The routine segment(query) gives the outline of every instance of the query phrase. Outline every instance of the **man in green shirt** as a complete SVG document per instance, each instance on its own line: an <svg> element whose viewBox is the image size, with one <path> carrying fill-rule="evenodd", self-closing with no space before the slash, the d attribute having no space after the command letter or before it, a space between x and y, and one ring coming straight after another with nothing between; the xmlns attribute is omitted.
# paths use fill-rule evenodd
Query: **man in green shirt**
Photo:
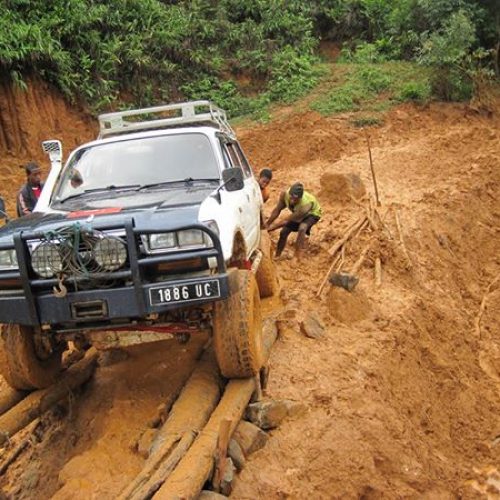
<svg viewBox="0 0 500 500"><path fill-rule="evenodd" d="M276 258L281 255L285 247L288 236L292 232L298 232L297 239L295 245L295 255L300 258L300 253L304 247L306 236L310 234L311 227L319 221L321 217L322 211L318 201L315 196L304 190L302 183L295 183L288 189L282 192L276 205L266 223L266 227L270 232L282 227L280 234L276 250ZM291 213L288 217L277 222L274 222L284 208L290 209Z"/></svg>

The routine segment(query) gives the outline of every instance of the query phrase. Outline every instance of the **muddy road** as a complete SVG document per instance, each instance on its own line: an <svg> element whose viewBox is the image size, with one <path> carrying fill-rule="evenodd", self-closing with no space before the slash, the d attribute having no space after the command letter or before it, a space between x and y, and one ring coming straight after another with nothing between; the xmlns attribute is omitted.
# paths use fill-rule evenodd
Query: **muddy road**
<svg viewBox="0 0 500 500"><path fill-rule="evenodd" d="M266 397L304 402L307 410L272 430L266 447L247 458L246 466L236 479L231 499L366 498L494 498L500 495L500 130L500 101L491 116L479 115L464 105L433 104L423 109L408 105L389 111L382 125L368 129L380 194L383 225L377 231L368 226L344 247L340 270L349 271L368 245L368 252L358 272L359 283L352 293L328 284L318 297L318 288L333 261L328 251L364 210L350 196L373 193L365 131L352 126L350 116L327 118L306 111L284 110L267 125L240 126L237 133L255 169L270 167L274 172L268 214L283 188L299 180L320 199L325 216L312 232L306 260L283 259L277 263L281 284L281 304L273 303L266 313L276 317L280 336L272 352ZM172 341L127 349L128 356L105 360L85 387L44 417L34 440L0 479L4 494L12 498L115 498L145 462L138 447L164 403L187 378L204 339L195 337L185 346ZM92 123L66 106L46 89L31 90L26 102L14 95L7 96L18 113L10 135L20 140L2 148L2 172L5 185L19 185L23 178L17 165L31 156L45 164L44 156L30 145L48 137L67 138L67 147L95 136ZM321 338L307 338L300 325L312 313L324 326ZM30 105L45 110L46 126L29 117ZM377 258L382 264L382 284L376 284L374 270ZM3 192L12 213L14 193ZM285 257L291 257L292 246L285 250Z"/></svg>

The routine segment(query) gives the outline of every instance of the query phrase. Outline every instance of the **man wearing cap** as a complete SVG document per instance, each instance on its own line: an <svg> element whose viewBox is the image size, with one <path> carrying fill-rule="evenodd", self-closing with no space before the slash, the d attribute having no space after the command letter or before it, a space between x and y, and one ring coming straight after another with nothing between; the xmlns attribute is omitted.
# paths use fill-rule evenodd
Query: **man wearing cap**
<svg viewBox="0 0 500 500"><path fill-rule="evenodd" d="M297 239L295 245L295 255L299 258L306 239L306 235L310 234L311 227L319 221L321 217L322 211L318 201L315 196L304 190L302 183L295 183L288 189L280 194L279 200L266 223L267 231L272 231L282 227L280 234L276 250L276 257L279 257L283 251L288 237L291 232L298 232ZM284 208L288 208L292 213L286 218L278 222L274 222Z"/></svg>
<svg viewBox="0 0 500 500"><path fill-rule="evenodd" d="M33 161L29 161L24 167L27 175L27 181L20 190L17 196L17 214L19 217L31 214L40 196L44 184L41 181L41 170L37 163Z"/></svg>

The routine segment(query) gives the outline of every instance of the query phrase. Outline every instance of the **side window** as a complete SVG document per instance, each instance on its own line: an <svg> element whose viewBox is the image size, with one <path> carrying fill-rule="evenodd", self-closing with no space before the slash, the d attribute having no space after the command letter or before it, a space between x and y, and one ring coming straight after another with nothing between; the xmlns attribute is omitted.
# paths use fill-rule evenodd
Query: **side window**
<svg viewBox="0 0 500 500"><path fill-rule="evenodd" d="M224 162L224 168L229 168L233 167L232 161L228 151L225 144L221 141L221 149Z"/></svg>
<svg viewBox="0 0 500 500"><path fill-rule="evenodd" d="M251 168L239 144L240 143L234 143L234 146L240 158L243 171L244 171L245 177L249 177L253 175L252 169Z"/></svg>
<svg viewBox="0 0 500 500"><path fill-rule="evenodd" d="M226 142L221 140L221 146L224 162L226 168L241 168L243 172L244 177L248 178L252 176L252 172L237 143L231 142Z"/></svg>
<svg viewBox="0 0 500 500"><path fill-rule="evenodd" d="M233 143L226 143L226 148L228 152L229 158L230 156L232 166L241 168L241 163L236 151Z"/></svg>

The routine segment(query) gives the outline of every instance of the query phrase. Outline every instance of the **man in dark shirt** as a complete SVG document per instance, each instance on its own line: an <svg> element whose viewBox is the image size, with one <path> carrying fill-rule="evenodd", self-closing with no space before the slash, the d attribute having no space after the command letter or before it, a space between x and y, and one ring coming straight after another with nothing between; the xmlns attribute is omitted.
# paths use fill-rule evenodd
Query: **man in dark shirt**
<svg viewBox="0 0 500 500"><path fill-rule="evenodd" d="M265 168L260 171L258 181L261 191L264 204L268 200L270 195L269 190L269 185L272 179L272 169Z"/></svg>
<svg viewBox="0 0 500 500"><path fill-rule="evenodd" d="M37 163L33 161L29 161L24 167L27 175L27 181L20 190L17 196L17 215L20 217L30 214L33 210L40 196L44 184L41 181L41 170Z"/></svg>

